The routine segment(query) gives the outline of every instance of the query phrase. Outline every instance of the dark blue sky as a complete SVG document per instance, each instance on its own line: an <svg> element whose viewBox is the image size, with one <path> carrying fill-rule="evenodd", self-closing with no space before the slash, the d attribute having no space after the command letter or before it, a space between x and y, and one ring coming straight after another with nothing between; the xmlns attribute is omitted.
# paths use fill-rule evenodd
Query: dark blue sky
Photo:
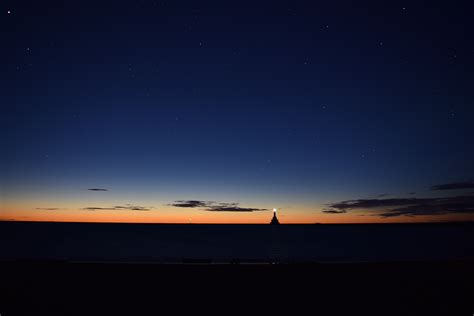
<svg viewBox="0 0 474 316"><path fill-rule="evenodd" d="M325 221L322 210L330 203L387 194L401 198L411 192L431 197L433 185L471 181L474 177L474 94L473 90L474 56L474 9L465 2L436 3L431 1L399 2L300 1L270 2L195 1L51 2L4 1L0 6L2 41L2 135L3 149L1 172L5 178L6 217L14 217L24 211L53 206L75 212L94 205L151 204L159 216L159 210L179 214L184 210L168 206L175 200L217 201L261 208L283 207L287 217ZM95 187L106 188L111 192L107 198L85 195L83 191Z"/></svg>

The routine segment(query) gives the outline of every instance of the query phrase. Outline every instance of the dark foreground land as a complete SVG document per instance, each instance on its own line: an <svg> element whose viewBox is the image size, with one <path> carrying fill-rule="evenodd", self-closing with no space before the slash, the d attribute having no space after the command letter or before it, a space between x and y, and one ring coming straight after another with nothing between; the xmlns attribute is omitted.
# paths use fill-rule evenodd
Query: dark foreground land
<svg viewBox="0 0 474 316"><path fill-rule="evenodd" d="M0 266L0 315L89 315L93 314L106 315L122 314L137 315L183 314L196 315L218 314L303 315L472 315L474 311L474 262L349 263L331 264L194 265L133 264L42 262L2 262Z"/></svg>

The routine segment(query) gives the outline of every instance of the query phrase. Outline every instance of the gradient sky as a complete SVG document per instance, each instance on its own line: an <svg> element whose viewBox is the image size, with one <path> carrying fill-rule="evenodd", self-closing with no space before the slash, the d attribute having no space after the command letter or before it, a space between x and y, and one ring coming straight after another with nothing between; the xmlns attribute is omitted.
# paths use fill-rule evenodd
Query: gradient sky
<svg viewBox="0 0 474 316"><path fill-rule="evenodd" d="M251 223L270 222L272 208L281 208L279 221L289 223L325 223L474 220L474 41L474 9L466 3L422 1L399 2L373 1L251 1L133 1L105 2L1 1L0 10L2 41L1 99L2 151L0 168L2 192L0 220Z"/></svg>

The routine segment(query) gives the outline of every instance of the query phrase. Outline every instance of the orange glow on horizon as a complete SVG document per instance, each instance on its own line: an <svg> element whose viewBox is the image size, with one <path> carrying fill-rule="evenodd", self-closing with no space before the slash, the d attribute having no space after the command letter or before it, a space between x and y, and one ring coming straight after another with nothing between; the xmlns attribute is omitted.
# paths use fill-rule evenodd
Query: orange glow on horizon
<svg viewBox="0 0 474 316"><path fill-rule="evenodd" d="M269 223L273 215L271 211L265 212L241 213L194 211L183 212L135 211L110 212L108 211L77 211L73 214L62 211L40 211L2 212L0 215L0 221L18 221L63 222L134 223L169 223L184 224L188 223L195 224L265 224ZM376 216L349 214L334 215L324 214L318 212L308 213L296 212L292 214L288 212L282 212L278 215L279 219L282 224L314 224L318 223L325 224L374 223L405 223L428 222L451 221L474 221L474 215L458 214L433 216L401 217L387 219Z"/></svg>

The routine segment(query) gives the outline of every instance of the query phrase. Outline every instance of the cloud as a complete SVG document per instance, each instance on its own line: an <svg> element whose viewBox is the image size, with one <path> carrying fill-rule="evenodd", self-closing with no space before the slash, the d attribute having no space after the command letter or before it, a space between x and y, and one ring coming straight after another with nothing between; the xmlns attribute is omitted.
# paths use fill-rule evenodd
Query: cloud
<svg viewBox="0 0 474 316"><path fill-rule="evenodd" d="M219 203L212 201L188 200L179 200L169 205L176 207L187 208L198 208L206 210L204 211L223 212L249 212L264 211L268 211L268 209L264 209L248 207L240 207L238 203Z"/></svg>
<svg viewBox="0 0 474 316"><path fill-rule="evenodd" d="M108 191L108 189L102 188L90 188L87 190L92 191L99 192L103 192Z"/></svg>
<svg viewBox="0 0 474 316"><path fill-rule="evenodd" d="M329 214L343 214L348 212L345 210L340 210L330 209L326 209L321 211L324 213Z"/></svg>
<svg viewBox="0 0 474 316"><path fill-rule="evenodd" d="M379 194L381 195L376 196L380 198L381 197L385 197L389 195L390 194Z"/></svg>
<svg viewBox="0 0 474 316"><path fill-rule="evenodd" d="M221 212L249 212L264 211L268 211L268 209L252 208L248 208L237 206L240 204L236 203L218 203L217 205L213 205L209 206L206 210L208 211Z"/></svg>
<svg viewBox="0 0 474 316"><path fill-rule="evenodd" d="M128 204L125 206L114 206L114 209L119 210L130 210L145 211L149 211L153 209L150 207L137 206L135 205Z"/></svg>
<svg viewBox="0 0 474 316"><path fill-rule="evenodd" d="M83 208L83 210L95 211L98 210L115 210L114 208L110 208L98 207L85 207L87 208Z"/></svg>
<svg viewBox="0 0 474 316"><path fill-rule="evenodd" d="M215 202L210 201L206 201L190 200L181 200L177 201L173 202L175 203L170 204L171 206L185 208L197 208L206 207Z"/></svg>
<svg viewBox="0 0 474 316"><path fill-rule="evenodd" d="M342 210L362 209L375 208L381 208L394 206L407 205L411 205L421 203L426 199L410 198L393 198L389 199L367 199L349 200L327 205L333 209Z"/></svg>
<svg viewBox="0 0 474 316"><path fill-rule="evenodd" d="M457 196L453 197L419 198L404 198L382 199L361 199L344 201L327 205L331 208L322 212L333 214L342 214L354 210L364 210L373 213L374 216L379 216L384 218L402 216L438 215L460 213L474 213L474 196Z"/></svg>
<svg viewBox="0 0 474 316"><path fill-rule="evenodd" d="M457 197L435 198L431 199L426 203L422 203L415 205L410 205L393 209L387 212L380 214L383 217L409 216L432 215L438 215L458 213L474 213L474 196L455 196Z"/></svg>
<svg viewBox="0 0 474 316"><path fill-rule="evenodd" d="M82 209L85 210L94 211L103 210L123 210L142 211L150 211L154 208L150 207L148 207L138 206L130 204L127 204L123 206L104 207L87 207Z"/></svg>
<svg viewBox="0 0 474 316"><path fill-rule="evenodd" d="M446 190L452 190L469 189L473 189L474 187L474 182L458 182L456 183L452 183L437 185L432 186L431 189L431 190L435 191Z"/></svg>
<svg viewBox="0 0 474 316"><path fill-rule="evenodd" d="M58 210L58 208L36 208L36 210L52 210L50 211L54 210Z"/></svg>

